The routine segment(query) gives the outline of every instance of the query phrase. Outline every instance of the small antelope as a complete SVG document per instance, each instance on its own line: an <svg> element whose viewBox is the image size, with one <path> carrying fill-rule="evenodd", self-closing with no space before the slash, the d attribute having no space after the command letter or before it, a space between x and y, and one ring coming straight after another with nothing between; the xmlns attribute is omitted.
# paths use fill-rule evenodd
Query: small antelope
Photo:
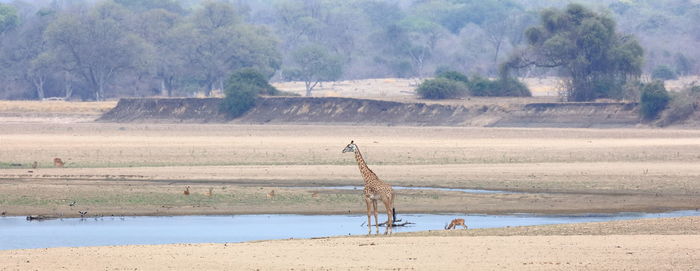
<svg viewBox="0 0 700 271"><path fill-rule="evenodd" d="M455 229L457 228L455 227L460 225L464 227L464 229L466 229L468 228L465 223L465 220L460 218L458 219L453 219L447 227L444 228L447 230L451 229Z"/></svg>
<svg viewBox="0 0 700 271"><path fill-rule="evenodd" d="M273 190L271 190L268 194L267 192L267 197L271 199L274 199L275 195L275 191Z"/></svg>
<svg viewBox="0 0 700 271"><path fill-rule="evenodd" d="M318 198L319 197L318 192L313 192L311 195L312 198Z"/></svg>
<svg viewBox="0 0 700 271"><path fill-rule="evenodd" d="M183 194L188 196L189 194L190 196L190 186L187 186L183 193Z"/></svg>
<svg viewBox="0 0 700 271"><path fill-rule="evenodd" d="M61 158L54 158L54 166L60 168L64 167L64 163Z"/></svg>

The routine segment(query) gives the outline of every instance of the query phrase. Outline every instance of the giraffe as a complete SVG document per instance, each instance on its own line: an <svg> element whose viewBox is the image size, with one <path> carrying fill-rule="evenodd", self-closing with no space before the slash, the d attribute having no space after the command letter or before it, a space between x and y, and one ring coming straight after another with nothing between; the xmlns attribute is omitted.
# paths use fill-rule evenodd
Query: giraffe
<svg viewBox="0 0 700 271"><path fill-rule="evenodd" d="M376 230L379 231L378 213L377 206L377 200L381 200L384 204L387 214L387 229L388 233L391 233L393 224L394 202L394 193L392 187L378 178L376 174L369 168L363 158L357 145L352 141L343 149L342 153L350 152L354 153L361 174L364 180L364 199L367 206L368 228L369 233L371 233L371 213L374 212Z"/></svg>

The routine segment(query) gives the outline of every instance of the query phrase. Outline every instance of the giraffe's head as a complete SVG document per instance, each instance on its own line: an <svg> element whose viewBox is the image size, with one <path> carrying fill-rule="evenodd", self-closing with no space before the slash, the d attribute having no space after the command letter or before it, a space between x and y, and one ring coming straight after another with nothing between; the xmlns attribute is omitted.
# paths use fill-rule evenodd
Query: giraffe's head
<svg viewBox="0 0 700 271"><path fill-rule="evenodd" d="M354 143L354 141L351 141L350 144L349 144L343 149L342 153L350 152L354 152L353 153L357 150L357 146Z"/></svg>

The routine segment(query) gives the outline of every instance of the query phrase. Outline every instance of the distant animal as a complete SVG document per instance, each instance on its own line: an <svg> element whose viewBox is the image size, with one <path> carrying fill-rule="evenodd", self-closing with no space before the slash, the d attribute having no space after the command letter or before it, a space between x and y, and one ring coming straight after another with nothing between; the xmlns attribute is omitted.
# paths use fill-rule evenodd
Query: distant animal
<svg viewBox="0 0 700 271"><path fill-rule="evenodd" d="M2 211L4 212L0 213L1 216L5 216L6 215L6 211Z"/></svg>
<svg viewBox="0 0 700 271"><path fill-rule="evenodd" d="M185 195L190 195L190 186L187 186L184 192L182 193Z"/></svg>
<svg viewBox="0 0 700 271"><path fill-rule="evenodd" d="M32 164L32 168L35 169L37 168L38 164L37 160L36 162L35 160Z"/></svg>
<svg viewBox="0 0 700 271"><path fill-rule="evenodd" d="M81 218L85 216L85 214L86 216L88 212L86 211L79 211L79 213L81 217Z"/></svg>
<svg viewBox="0 0 700 271"><path fill-rule="evenodd" d="M206 195L209 197L212 197L213 193L213 188L209 188L209 189Z"/></svg>
<svg viewBox="0 0 700 271"><path fill-rule="evenodd" d="M275 195L275 191L273 190L271 190L271 191L267 193L267 197L271 199L274 199Z"/></svg>
<svg viewBox="0 0 700 271"><path fill-rule="evenodd" d="M54 158L54 165L55 167L60 168L64 167L64 163L61 158Z"/></svg>
<svg viewBox="0 0 700 271"><path fill-rule="evenodd" d="M68 205L72 207L75 206L76 202L77 201L73 201L73 202Z"/></svg>
<svg viewBox="0 0 700 271"><path fill-rule="evenodd" d="M458 219L453 219L448 226L445 227L446 230L452 229L456 229L457 228L455 227L460 225L464 227L464 229L466 229L468 228L465 223L465 220L460 218Z"/></svg>
<svg viewBox="0 0 700 271"><path fill-rule="evenodd" d="M318 198L319 197L318 192L313 192L311 195L312 198Z"/></svg>

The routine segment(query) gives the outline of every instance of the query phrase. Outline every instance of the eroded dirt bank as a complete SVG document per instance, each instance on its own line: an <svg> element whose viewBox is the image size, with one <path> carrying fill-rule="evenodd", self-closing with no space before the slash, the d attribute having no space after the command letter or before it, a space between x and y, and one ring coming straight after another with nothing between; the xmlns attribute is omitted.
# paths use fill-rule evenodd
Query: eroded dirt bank
<svg viewBox="0 0 700 271"><path fill-rule="evenodd" d="M465 126L488 127L633 127L640 124L635 103L528 103L500 104L496 103L442 104L434 104L334 97L266 97L259 99L257 105L242 117L232 120L220 111L219 106L221 99L214 98L200 99L191 98L173 99L121 99L116 107L102 116L98 121L107 122L216 123L224 123L228 122L261 124L265 123L276 124L288 123L307 124L331 123L336 124L388 125L411 126Z"/></svg>

